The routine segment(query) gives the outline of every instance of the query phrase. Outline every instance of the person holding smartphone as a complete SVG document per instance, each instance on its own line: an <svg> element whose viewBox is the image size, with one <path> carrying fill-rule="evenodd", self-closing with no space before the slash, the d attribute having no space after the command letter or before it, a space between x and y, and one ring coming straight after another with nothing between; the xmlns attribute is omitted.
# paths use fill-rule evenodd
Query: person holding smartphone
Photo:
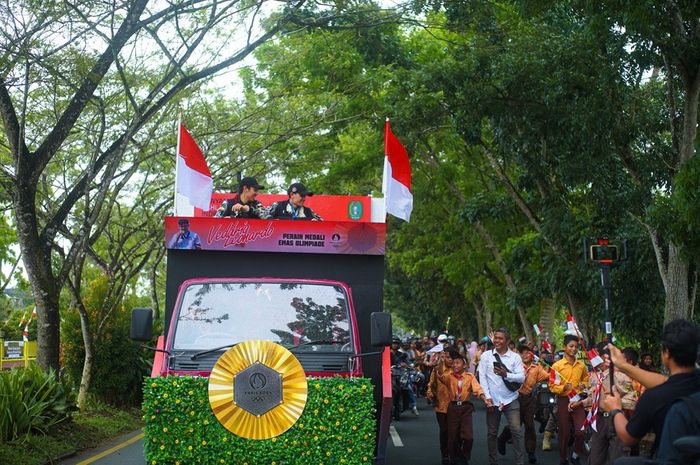
<svg viewBox="0 0 700 465"><path fill-rule="evenodd" d="M507 349L510 335L506 328L500 328L493 333L492 341L494 345L494 349L484 351L478 364L479 381L484 392L487 409L487 441L490 465L498 465L497 446L497 439L501 415L505 415L512 437L514 448L516 465L524 465L524 452L522 434L520 426L520 406L518 400L518 389L512 390L513 385L507 386L506 381L521 385L525 379L524 367L520 355Z"/></svg>

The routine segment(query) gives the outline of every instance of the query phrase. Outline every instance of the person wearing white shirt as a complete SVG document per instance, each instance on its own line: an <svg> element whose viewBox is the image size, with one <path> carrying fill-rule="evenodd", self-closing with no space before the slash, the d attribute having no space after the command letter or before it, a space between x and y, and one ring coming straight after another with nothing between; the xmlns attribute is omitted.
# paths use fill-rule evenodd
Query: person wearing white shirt
<svg viewBox="0 0 700 465"><path fill-rule="evenodd" d="M487 412L487 440L489 456L489 465L497 465L497 438L501 415L504 414L512 435L516 465L524 465L524 449L520 421L520 408L518 400L518 390L511 391L503 381L508 381L523 384L525 377L522 361L519 355L508 350L508 344L510 337L508 330L504 328L500 328L494 332L493 339L494 349L485 351L481 356L478 367L479 379L486 398Z"/></svg>

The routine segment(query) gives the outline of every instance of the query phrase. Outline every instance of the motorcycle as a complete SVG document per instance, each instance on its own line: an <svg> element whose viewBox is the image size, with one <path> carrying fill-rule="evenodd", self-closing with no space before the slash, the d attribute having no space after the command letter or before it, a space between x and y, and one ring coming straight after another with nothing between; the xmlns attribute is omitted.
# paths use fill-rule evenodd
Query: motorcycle
<svg viewBox="0 0 700 465"><path fill-rule="evenodd" d="M411 365L395 365L391 367L392 382L393 414L394 420L400 420L400 416L403 411L409 409L411 400L411 389L415 389L413 385L416 378L416 369Z"/></svg>
<svg viewBox="0 0 700 465"><path fill-rule="evenodd" d="M540 423L539 433L543 433L547 423L554 408L556 400L555 396L549 389L548 383L541 383L536 386L536 395L537 403L535 411L535 420Z"/></svg>

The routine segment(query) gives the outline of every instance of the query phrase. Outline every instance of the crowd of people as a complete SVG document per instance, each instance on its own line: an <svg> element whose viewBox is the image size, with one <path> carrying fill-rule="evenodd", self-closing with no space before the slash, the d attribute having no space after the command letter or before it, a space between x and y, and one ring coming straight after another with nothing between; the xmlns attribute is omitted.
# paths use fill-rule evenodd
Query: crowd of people
<svg viewBox="0 0 700 465"><path fill-rule="evenodd" d="M506 328L500 328L477 342L451 339L444 333L434 339L427 337L405 341L395 340L392 346L392 364L410 363L419 370L411 407L416 416L415 397L425 395L434 409L439 429L440 452L443 464L464 465L469 464L475 430L472 420L474 409L473 398L481 399L486 407L486 425L476 431L486 431L489 465L496 465L511 443L516 465L537 462L538 448L536 442L535 414L542 385L556 400L543 421L544 433L540 449L547 452L556 438L560 464L619 465L677 465L690 463L672 443L681 436L700 436L700 377L696 366L700 347L700 330L695 322L676 319L665 326L662 334L660 360L663 367L655 368L653 353L641 354L631 347L621 349L605 341L587 347L576 324L570 325L562 340L562 350L556 352L548 341L526 343L522 338L515 344ZM506 419L499 435L501 418Z"/></svg>

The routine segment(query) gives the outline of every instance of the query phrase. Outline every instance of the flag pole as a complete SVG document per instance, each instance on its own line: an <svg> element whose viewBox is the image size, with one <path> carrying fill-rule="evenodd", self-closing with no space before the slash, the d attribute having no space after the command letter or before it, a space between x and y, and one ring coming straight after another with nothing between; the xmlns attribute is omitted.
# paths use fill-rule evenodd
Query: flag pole
<svg viewBox="0 0 700 465"><path fill-rule="evenodd" d="M178 202L177 198L178 176L178 170L180 161L180 157L179 155L180 151L181 129L181 114L178 114L177 129L176 155L175 175L174 186L174 216L178 216Z"/></svg>

